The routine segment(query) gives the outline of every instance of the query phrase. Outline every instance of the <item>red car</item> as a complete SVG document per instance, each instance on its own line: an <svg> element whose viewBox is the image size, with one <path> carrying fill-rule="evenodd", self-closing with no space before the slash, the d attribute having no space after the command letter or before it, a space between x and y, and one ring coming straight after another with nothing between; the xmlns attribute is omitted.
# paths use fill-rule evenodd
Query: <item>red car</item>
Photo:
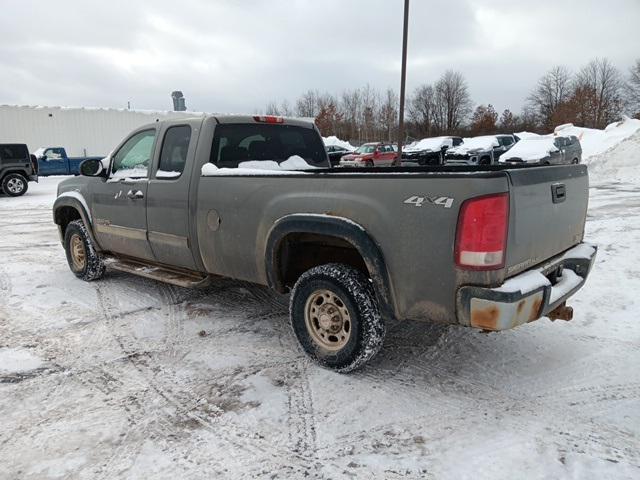
<svg viewBox="0 0 640 480"><path fill-rule="evenodd" d="M367 143L362 145L352 153L342 157L339 164L344 167L351 166L362 167L385 166L390 166L398 156L392 144L378 142L376 143Z"/></svg>

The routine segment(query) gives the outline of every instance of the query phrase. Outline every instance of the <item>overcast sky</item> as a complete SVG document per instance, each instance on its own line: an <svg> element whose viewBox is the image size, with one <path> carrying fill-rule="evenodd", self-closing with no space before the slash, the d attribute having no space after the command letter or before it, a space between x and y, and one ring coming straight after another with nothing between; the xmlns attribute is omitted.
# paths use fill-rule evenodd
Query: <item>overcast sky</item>
<svg viewBox="0 0 640 480"><path fill-rule="evenodd" d="M137 1L5 0L0 18L0 104L126 107L128 100L135 109L171 109L170 91L183 90L189 110L216 112L249 112L264 108L269 100L293 99L310 88L335 93L369 83L376 88L399 87L403 0L167 0ZM536 79L554 64L564 64L575 70L595 56L607 56L626 74L633 61L640 56L640 0L477 0L412 0L410 15L408 92L421 83L432 82L450 67L465 74L474 103L492 103L498 110L508 107L518 111Z"/></svg>

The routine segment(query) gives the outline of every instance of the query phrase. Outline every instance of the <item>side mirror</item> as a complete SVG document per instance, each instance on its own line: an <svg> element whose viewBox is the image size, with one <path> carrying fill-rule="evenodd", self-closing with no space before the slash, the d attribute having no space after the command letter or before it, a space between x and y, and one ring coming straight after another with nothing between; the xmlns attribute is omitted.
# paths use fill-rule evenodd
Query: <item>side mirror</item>
<svg viewBox="0 0 640 480"><path fill-rule="evenodd" d="M102 161L98 159L89 159L82 162L79 168L81 175L91 177L97 177L106 176L106 171L103 166Z"/></svg>
<svg viewBox="0 0 640 480"><path fill-rule="evenodd" d="M45 161L47 161L47 157L46 155L42 155L40 158L40 160Z"/></svg>
<svg viewBox="0 0 640 480"><path fill-rule="evenodd" d="M379 150L375 150L374 153L374 157L378 157L380 155L380 151Z"/></svg>

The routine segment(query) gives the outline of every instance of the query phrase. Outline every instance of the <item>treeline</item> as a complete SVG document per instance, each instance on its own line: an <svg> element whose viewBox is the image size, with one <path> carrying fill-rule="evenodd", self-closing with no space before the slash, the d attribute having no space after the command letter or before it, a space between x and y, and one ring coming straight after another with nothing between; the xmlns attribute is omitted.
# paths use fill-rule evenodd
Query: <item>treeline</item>
<svg viewBox="0 0 640 480"><path fill-rule="evenodd" d="M466 136L518 131L547 132L559 124L568 123L591 128L602 128L626 114L640 118L640 58L625 75L606 58L595 58L575 73L564 66L556 66L542 76L528 96L521 112L515 113L508 109L498 113L491 104L481 104L474 107L466 80L460 72L448 70L434 83L419 85L406 99L406 122L407 140L440 135L455 135ZM379 140L395 141L397 133L399 97L395 90L390 88L383 92L366 84L363 88L348 89L337 95L310 89L291 104L286 100L280 103L270 102L265 109L265 114L314 118L323 136L335 135L355 143Z"/></svg>

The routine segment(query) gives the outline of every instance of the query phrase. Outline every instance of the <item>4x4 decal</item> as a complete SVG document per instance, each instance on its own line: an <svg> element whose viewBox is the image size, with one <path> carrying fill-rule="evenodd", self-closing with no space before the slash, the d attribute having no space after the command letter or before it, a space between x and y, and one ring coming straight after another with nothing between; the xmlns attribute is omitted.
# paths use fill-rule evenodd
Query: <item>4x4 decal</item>
<svg viewBox="0 0 640 480"><path fill-rule="evenodd" d="M454 199L450 197L440 196L418 196L414 195L406 199L403 203L413 205L417 207L421 207L425 204L428 204L442 206L445 208L451 208L453 204Z"/></svg>

